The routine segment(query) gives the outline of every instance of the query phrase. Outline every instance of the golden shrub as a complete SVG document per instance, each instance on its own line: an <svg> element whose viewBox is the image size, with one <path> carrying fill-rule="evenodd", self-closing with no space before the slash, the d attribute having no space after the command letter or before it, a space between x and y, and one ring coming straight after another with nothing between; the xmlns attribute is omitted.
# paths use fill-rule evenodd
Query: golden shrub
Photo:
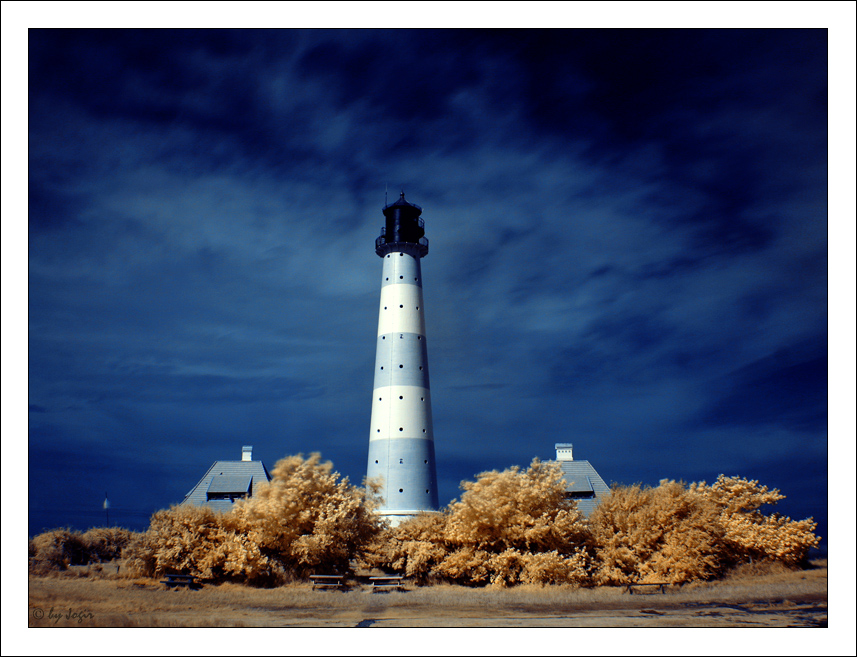
<svg viewBox="0 0 857 657"><path fill-rule="evenodd" d="M763 505L773 505L786 497L777 489L772 490L755 480L720 475L710 487L704 482L690 485L694 491L713 502L719 510L719 522L724 530L724 541L725 557L734 564L750 561L775 561L791 566L796 566L805 561L809 549L818 545L820 538L813 533L817 525L812 518L796 521L775 513L768 517L759 510Z"/></svg>
<svg viewBox="0 0 857 657"><path fill-rule="evenodd" d="M222 575L223 556L222 539L223 534L222 515L207 507L174 506L169 509L156 512L152 517L149 529L139 541L132 542L126 553L129 558L128 567L144 575L157 576L171 572L181 572L204 578L211 578Z"/></svg>
<svg viewBox="0 0 857 657"><path fill-rule="evenodd" d="M776 503L785 497L779 491L742 478L721 475L714 484L694 483L687 487L679 482L663 480L657 488L643 488L639 486L616 486L595 510L589 520L596 559L596 581L603 584L664 581L678 583L709 579L721 575L729 567L752 559L775 561L792 566L802 562L810 548L818 544L819 538L812 533L816 526L812 519L796 521L774 514L766 517L759 509L764 505Z"/></svg>
<svg viewBox="0 0 857 657"><path fill-rule="evenodd" d="M235 520L244 530L251 533L260 550L280 562L285 570L300 577L320 569L329 572L347 572L351 562L380 531L381 525L374 513L377 503L371 488L355 487L333 470L330 462L321 462L317 452L304 459L301 455L284 458L275 465L270 484L260 486L254 497L238 502L232 513Z"/></svg>
<svg viewBox="0 0 857 657"><path fill-rule="evenodd" d="M439 563L435 570L437 576L451 582L473 585L482 584L491 581L492 573L489 564L491 553L469 546L456 548L447 553Z"/></svg>
<svg viewBox="0 0 857 657"><path fill-rule="evenodd" d="M573 501L565 498L565 484L560 467L554 463L542 463L536 458L527 470L514 467L501 472L493 471L481 473L474 482L462 482L463 493L459 502L453 502L444 512L421 514L386 532L374 545L366 561L370 565L404 573L418 582L440 580L468 585L489 584L500 587L523 583L586 582L588 577L589 560L586 550L587 534L585 524Z"/></svg>
<svg viewBox="0 0 857 657"><path fill-rule="evenodd" d="M565 483L559 464L534 460L527 469L483 472L473 481L462 482L463 495L441 512L421 514L393 528L383 526L375 515L377 487L356 488L316 455L287 457L276 464L271 483L260 485L251 498L237 502L229 513L217 513L206 507L176 507L156 513L146 534L134 536L125 551L131 568L146 576L177 570L214 580L232 579L265 586L316 573L344 573L356 566L399 572L419 583L435 581L501 587L522 584L622 584L632 582L668 582L676 584L718 577L731 565L752 559L795 565L805 559L807 550L818 543L813 520L794 521L778 515L764 516L758 508L784 498L779 492L744 479L720 476L712 486L663 480L658 487L615 486L586 521L565 493ZM71 564L74 539L41 536L31 541L30 552L43 559ZM101 534L91 529L93 546ZM121 541L118 535L103 542Z"/></svg>
<svg viewBox="0 0 857 657"><path fill-rule="evenodd" d="M585 584L590 582L591 559L587 549L577 547L572 555L562 555L556 551L529 553L523 554L523 568L519 574L519 582L525 584L557 584L568 583Z"/></svg>
<svg viewBox="0 0 857 657"><path fill-rule="evenodd" d="M301 455L286 457L277 463L272 473L272 481L259 486L252 498L238 501L228 513L218 513L207 507L175 507L154 513L148 532L128 549L129 565L142 574L153 575L177 571L212 580L230 579L263 585L278 583L314 572L347 572L351 561L379 532L380 526L373 512L375 501L370 491L353 486L333 470L330 462L321 463L318 453L304 459Z"/></svg>
<svg viewBox="0 0 857 657"><path fill-rule="evenodd" d="M721 572L722 530L718 523L719 511L710 500L688 489L680 482L663 480L657 488L634 486L615 486L589 517L589 527L595 547L596 571L595 578L598 584L622 584L632 582L661 582L680 583L701 579L709 579Z"/></svg>
<svg viewBox="0 0 857 657"><path fill-rule="evenodd" d="M501 472L493 471L480 473L475 482L462 482L463 493L460 501L451 503L444 536L446 542L454 546L471 546L491 552L501 552L507 549L515 549L521 552L540 552L556 550L564 554L570 553L575 546L585 541L586 527L574 501L565 497L565 484L560 466L556 463L544 463L536 458L525 472L516 466Z"/></svg>
<svg viewBox="0 0 857 657"><path fill-rule="evenodd" d="M51 570L65 570L70 565L85 565L89 563L90 557L88 546L81 533L67 528L59 528L41 533L32 539L30 548L31 558L31 569L38 573Z"/></svg>
<svg viewBox="0 0 857 657"><path fill-rule="evenodd" d="M442 539L446 519L443 513L424 512L403 522L394 528L386 528L376 536L374 540L367 544L366 550L361 554L359 565L364 568L376 568L401 573L421 584L430 580L435 573L436 567L448 553Z"/></svg>
<svg viewBox="0 0 857 657"><path fill-rule="evenodd" d="M119 527L94 527L83 533L82 538L87 547L91 561L108 561L119 558L123 550L135 536L135 532Z"/></svg>

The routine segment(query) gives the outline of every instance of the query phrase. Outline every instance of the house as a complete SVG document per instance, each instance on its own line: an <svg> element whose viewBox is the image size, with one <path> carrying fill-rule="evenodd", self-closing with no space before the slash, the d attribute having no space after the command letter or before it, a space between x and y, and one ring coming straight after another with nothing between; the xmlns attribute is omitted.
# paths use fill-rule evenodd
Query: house
<svg viewBox="0 0 857 657"><path fill-rule="evenodd" d="M580 511L587 517L593 512L603 497L609 493L610 489L588 460L574 460L572 451L573 445L569 443L556 443L555 447L556 451L556 460L560 466L567 484L566 491L566 498L575 500Z"/></svg>
<svg viewBox="0 0 857 657"><path fill-rule="evenodd" d="M252 497L259 484L271 481L271 476L262 462L252 460L252 446L243 446L241 460L227 461L228 460L216 461L197 484L185 497L180 505L208 506L217 511L229 511L237 499Z"/></svg>

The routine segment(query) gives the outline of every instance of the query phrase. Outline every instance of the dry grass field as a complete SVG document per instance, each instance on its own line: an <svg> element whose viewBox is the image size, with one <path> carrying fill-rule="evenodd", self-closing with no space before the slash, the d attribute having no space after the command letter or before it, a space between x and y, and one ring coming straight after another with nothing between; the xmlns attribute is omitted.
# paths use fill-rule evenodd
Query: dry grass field
<svg viewBox="0 0 857 657"><path fill-rule="evenodd" d="M827 627L827 563L825 559L802 571L791 571L781 567L745 568L720 581L672 588L665 593L628 594L623 588L580 589L569 586L519 586L503 590L442 585L410 588L400 592L373 592L365 585L356 584L348 591L313 591L309 584L295 584L272 589L257 589L235 584L207 585L198 590L168 590L157 580L123 578L110 565L77 567L53 576L29 576L28 626L39 627L445 627Z"/></svg>

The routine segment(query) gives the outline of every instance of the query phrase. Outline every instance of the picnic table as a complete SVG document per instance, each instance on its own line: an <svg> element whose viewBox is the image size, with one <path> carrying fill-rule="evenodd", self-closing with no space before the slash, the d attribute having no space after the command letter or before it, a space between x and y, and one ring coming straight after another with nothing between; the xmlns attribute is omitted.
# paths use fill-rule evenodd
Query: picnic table
<svg viewBox="0 0 857 657"><path fill-rule="evenodd" d="M629 583L625 585L627 592L632 595L634 594L633 587L652 586L658 587L661 594L665 594L665 587L671 584L667 582L657 582L655 583Z"/></svg>
<svg viewBox="0 0 857 657"><path fill-rule="evenodd" d="M400 575L371 577L369 579L372 586L372 591L385 590L392 590L396 589L400 590L404 590L403 582L404 577Z"/></svg>
<svg viewBox="0 0 857 657"><path fill-rule="evenodd" d="M167 579L160 581L169 589L173 587L187 586L190 589L199 588L199 584L194 575L172 574L168 574L164 576Z"/></svg>
<svg viewBox="0 0 857 657"><path fill-rule="evenodd" d="M312 589L321 588L321 589L330 588L334 588L342 590L345 589L344 576L332 575L311 575L310 578L313 584Z"/></svg>

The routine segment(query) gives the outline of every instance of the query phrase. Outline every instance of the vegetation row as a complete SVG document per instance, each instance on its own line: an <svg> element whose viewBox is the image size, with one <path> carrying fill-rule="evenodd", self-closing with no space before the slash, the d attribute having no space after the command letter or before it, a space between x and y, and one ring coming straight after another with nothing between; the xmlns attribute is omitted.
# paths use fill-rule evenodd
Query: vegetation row
<svg viewBox="0 0 857 657"><path fill-rule="evenodd" d="M62 529L42 533L30 541L30 570L36 573L123 556L132 574L155 577L171 572L189 573L205 580L241 582L257 586L273 586L306 578L311 574L348 574L362 568L401 573L421 584L442 582L501 587L523 583L591 586L654 582L685 583L719 578L736 565L768 561L798 568L819 541L812 518L798 521L760 509L785 498L779 491L739 477L720 476L712 485L663 480L658 487L614 486L587 520L565 493L566 484L558 464L534 460L528 469L483 472L473 481L462 482L463 495L439 513L425 513L392 528L377 518L377 488L353 486L317 454L285 457L275 466L271 483L261 485L252 498L237 501L230 512L218 513L206 507L175 506L153 514L149 529L141 534L118 528L95 528L83 533Z"/></svg>

